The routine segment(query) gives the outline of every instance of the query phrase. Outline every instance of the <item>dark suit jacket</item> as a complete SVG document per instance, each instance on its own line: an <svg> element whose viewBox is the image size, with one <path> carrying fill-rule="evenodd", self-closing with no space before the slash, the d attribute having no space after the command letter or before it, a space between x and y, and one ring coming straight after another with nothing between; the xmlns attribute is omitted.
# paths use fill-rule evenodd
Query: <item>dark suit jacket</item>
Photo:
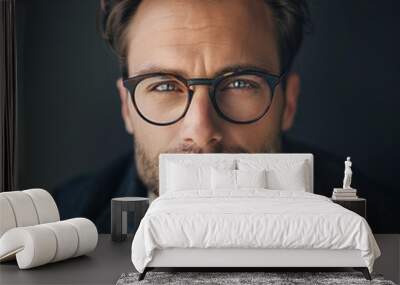
<svg viewBox="0 0 400 285"><path fill-rule="evenodd" d="M133 196L147 197L147 192L146 188L140 180L136 172L135 165L133 161L133 152L124 155L100 171L91 175L83 176L78 177L56 188L52 192L60 211L61 218L64 219L75 217L86 217L93 221L96 225L100 233L110 233L110 199L114 197ZM284 135L282 138L282 153L312 153L314 156L314 193L331 197L333 187L341 187L344 175L344 166L345 156L339 158L325 151L288 138ZM353 171L352 187L358 189L358 195L368 199L367 218L374 232L381 232L382 229L390 227L389 222L395 220L394 216L388 219L383 219L383 212L385 208L385 204L384 199L377 199L378 195L379 187L357 171L356 167L352 167Z"/></svg>

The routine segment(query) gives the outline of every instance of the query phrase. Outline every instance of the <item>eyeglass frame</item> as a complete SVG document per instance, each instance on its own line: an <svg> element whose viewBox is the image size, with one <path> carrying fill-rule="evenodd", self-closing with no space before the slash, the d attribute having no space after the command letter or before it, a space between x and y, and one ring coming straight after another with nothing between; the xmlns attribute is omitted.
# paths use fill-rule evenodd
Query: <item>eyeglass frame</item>
<svg viewBox="0 0 400 285"><path fill-rule="evenodd" d="M282 82L283 78L287 75L287 70L282 71L280 75L272 74L265 70L260 68L240 68L217 76L213 78L191 78L187 79L179 74L164 72L154 72L136 75L131 77L124 76L123 85L129 92L134 106L140 117L147 122L154 125L163 126L171 125L179 121L186 115L192 100L195 91L189 87L199 85L206 85L210 86L208 94L214 108L218 115L225 120L237 124L250 124L262 119L269 110L273 100L274 95L274 91L277 85ZM216 101L215 90L219 83L232 76L243 75L257 75L262 77L267 83L271 91L271 102L264 112L261 115L254 119L246 121L237 121L225 115L220 109ZM150 120L143 115L136 103L135 96L135 91L139 83L146 79L155 76L173 76L186 86L188 90L188 101L181 116L171 122L161 123Z"/></svg>

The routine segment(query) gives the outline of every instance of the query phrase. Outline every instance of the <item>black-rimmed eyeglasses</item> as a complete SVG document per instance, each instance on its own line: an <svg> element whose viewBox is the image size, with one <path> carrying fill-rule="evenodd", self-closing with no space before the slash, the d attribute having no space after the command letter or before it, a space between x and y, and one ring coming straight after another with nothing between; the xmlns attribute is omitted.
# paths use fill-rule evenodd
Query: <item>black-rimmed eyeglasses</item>
<svg viewBox="0 0 400 285"><path fill-rule="evenodd" d="M151 73L134 76L123 80L123 84L130 94L135 108L139 115L146 121L152 124L162 126L169 125L175 123L184 117L189 108L194 92L192 85L209 85L209 96L214 107L219 116L230 122L240 124L247 124L252 123L262 118L268 111L272 103L275 88L281 81L286 74L284 71L280 76L271 74L263 70L249 69L240 69L220 75L212 79L206 78L197 78L187 79L177 74L161 73Z"/></svg>

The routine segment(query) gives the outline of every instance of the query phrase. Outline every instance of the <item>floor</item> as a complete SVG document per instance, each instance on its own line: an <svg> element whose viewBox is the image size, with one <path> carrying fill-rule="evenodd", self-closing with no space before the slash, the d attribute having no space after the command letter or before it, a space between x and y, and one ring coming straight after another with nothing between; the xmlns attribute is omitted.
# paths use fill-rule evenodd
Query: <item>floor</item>
<svg viewBox="0 0 400 285"><path fill-rule="evenodd" d="M83 256L47 265L29 270L19 270L15 261L0 264L0 284L97 284L115 284L122 273L133 272L134 268L130 259L130 253L132 238L120 243L112 242L110 236L101 234L99 237L99 242L96 250L87 256ZM385 279L390 280L400 285L400 234L377 234L375 237L383 255L375 261L374 272L379 273L384 275Z"/></svg>
<svg viewBox="0 0 400 285"><path fill-rule="evenodd" d="M376 260L374 267L374 272L383 274L386 279L391 280L397 284L400 284L400 234L374 234L375 238L378 244L381 251L381 257Z"/></svg>

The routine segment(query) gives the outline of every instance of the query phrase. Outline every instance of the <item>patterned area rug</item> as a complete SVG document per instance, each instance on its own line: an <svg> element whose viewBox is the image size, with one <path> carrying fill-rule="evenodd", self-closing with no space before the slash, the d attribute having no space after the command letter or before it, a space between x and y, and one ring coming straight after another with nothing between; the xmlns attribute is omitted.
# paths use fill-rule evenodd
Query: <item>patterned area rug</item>
<svg viewBox="0 0 400 285"><path fill-rule="evenodd" d="M373 281L366 280L361 272L163 272L151 271L146 274L145 279L138 281L139 273L123 273L116 284L118 285L149 284L155 284L159 285L168 284L177 284L181 285L186 284L221 284L225 285L240 284L283 284L287 285L292 284L341 284L386 284L395 285L393 281L384 280L382 276L372 274Z"/></svg>

